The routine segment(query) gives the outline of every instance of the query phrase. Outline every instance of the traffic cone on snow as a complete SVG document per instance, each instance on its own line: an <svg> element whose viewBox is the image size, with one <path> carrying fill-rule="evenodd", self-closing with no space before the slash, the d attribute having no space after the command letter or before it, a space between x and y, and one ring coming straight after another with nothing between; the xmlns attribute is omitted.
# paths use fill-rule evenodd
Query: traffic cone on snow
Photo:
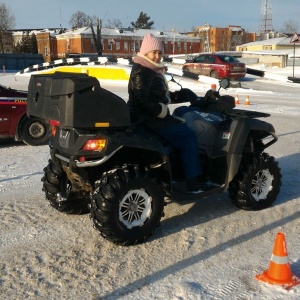
<svg viewBox="0 0 300 300"><path fill-rule="evenodd" d="M211 84L211 89L212 91L216 91L217 87L216 84Z"/></svg>
<svg viewBox="0 0 300 300"><path fill-rule="evenodd" d="M235 98L235 103L236 105L240 104L239 100L239 96L237 94Z"/></svg>
<svg viewBox="0 0 300 300"><path fill-rule="evenodd" d="M275 243L272 255L270 264L269 269L265 271L261 274L256 276L256 279L270 284L275 284L280 285L286 289L288 289L296 285L300 284L300 278L299 278L292 274L289 262L288 261L288 255L286 246L285 237L284 233L280 232L276 236Z"/></svg>
<svg viewBox="0 0 300 300"><path fill-rule="evenodd" d="M250 105L250 103L249 96L246 96L246 99L244 105Z"/></svg>

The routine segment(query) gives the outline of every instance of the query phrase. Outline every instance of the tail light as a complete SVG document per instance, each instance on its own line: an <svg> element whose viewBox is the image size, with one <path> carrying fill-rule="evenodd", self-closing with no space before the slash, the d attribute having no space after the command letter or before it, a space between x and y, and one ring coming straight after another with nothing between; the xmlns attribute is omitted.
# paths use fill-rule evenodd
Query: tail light
<svg viewBox="0 0 300 300"><path fill-rule="evenodd" d="M51 125L51 133L52 137L55 137L56 133L56 131L57 127L55 125Z"/></svg>
<svg viewBox="0 0 300 300"><path fill-rule="evenodd" d="M51 134L54 138L55 137L57 128L58 127L60 126L60 122L55 120L49 120L49 124L51 125Z"/></svg>
<svg viewBox="0 0 300 300"><path fill-rule="evenodd" d="M88 151L101 151L105 148L107 143L107 139L105 138L101 138L99 139L95 139L86 141L86 142L83 147L83 150Z"/></svg>

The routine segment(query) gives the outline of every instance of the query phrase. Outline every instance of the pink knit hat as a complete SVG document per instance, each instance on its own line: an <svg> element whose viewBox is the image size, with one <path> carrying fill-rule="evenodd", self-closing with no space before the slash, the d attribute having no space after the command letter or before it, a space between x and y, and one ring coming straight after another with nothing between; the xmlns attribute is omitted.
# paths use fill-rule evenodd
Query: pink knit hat
<svg viewBox="0 0 300 300"><path fill-rule="evenodd" d="M161 41L153 36L153 34L149 33L145 35L140 49L140 53L143 55L145 55L150 52L156 50L163 52L163 46Z"/></svg>

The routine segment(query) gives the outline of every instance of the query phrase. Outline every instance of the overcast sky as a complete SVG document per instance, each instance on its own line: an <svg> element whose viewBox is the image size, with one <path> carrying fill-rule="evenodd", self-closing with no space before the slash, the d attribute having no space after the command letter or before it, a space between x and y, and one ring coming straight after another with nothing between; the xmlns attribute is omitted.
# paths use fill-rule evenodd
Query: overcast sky
<svg viewBox="0 0 300 300"><path fill-rule="evenodd" d="M259 29L261 13L262 0L151 0L147 1L141 0L0 0L0 3L5 3L10 9L16 20L16 29L31 28L37 28L64 27L69 28L69 22L72 14L79 10L91 16L95 15L103 20L103 24L108 20L119 19L124 27L130 26L130 22L136 20L141 10L148 15L154 23L154 28L164 30L190 31L194 27L203 25L206 23L214 27L228 27L228 25L239 25L247 31L256 31ZM270 0L272 7L272 23L275 30L280 31L288 20L294 20L298 25L297 31L300 31L300 22L299 18L300 10L300 0Z"/></svg>

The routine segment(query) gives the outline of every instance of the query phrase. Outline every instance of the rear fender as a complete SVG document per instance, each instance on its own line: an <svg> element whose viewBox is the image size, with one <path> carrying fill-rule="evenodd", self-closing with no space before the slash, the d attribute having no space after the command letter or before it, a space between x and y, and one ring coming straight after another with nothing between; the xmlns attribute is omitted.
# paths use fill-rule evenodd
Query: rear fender
<svg viewBox="0 0 300 300"><path fill-rule="evenodd" d="M133 136L133 139L126 138L118 145L115 140L114 146L110 150L92 157L88 155L88 153L81 152L80 154L70 156L58 153L53 146L51 155L54 161L58 161L63 164L69 167L72 172L77 173L81 173L86 171L90 174L96 174L91 176L90 180L93 181L93 176L99 176L104 172L119 166L125 165L136 164L150 170L158 180L158 182L163 182L169 186L171 183L171 166L168 154L168 148L164 148L159 142L154 139L141 140ZM84 161L80 157L87 157Z"/></svg>

